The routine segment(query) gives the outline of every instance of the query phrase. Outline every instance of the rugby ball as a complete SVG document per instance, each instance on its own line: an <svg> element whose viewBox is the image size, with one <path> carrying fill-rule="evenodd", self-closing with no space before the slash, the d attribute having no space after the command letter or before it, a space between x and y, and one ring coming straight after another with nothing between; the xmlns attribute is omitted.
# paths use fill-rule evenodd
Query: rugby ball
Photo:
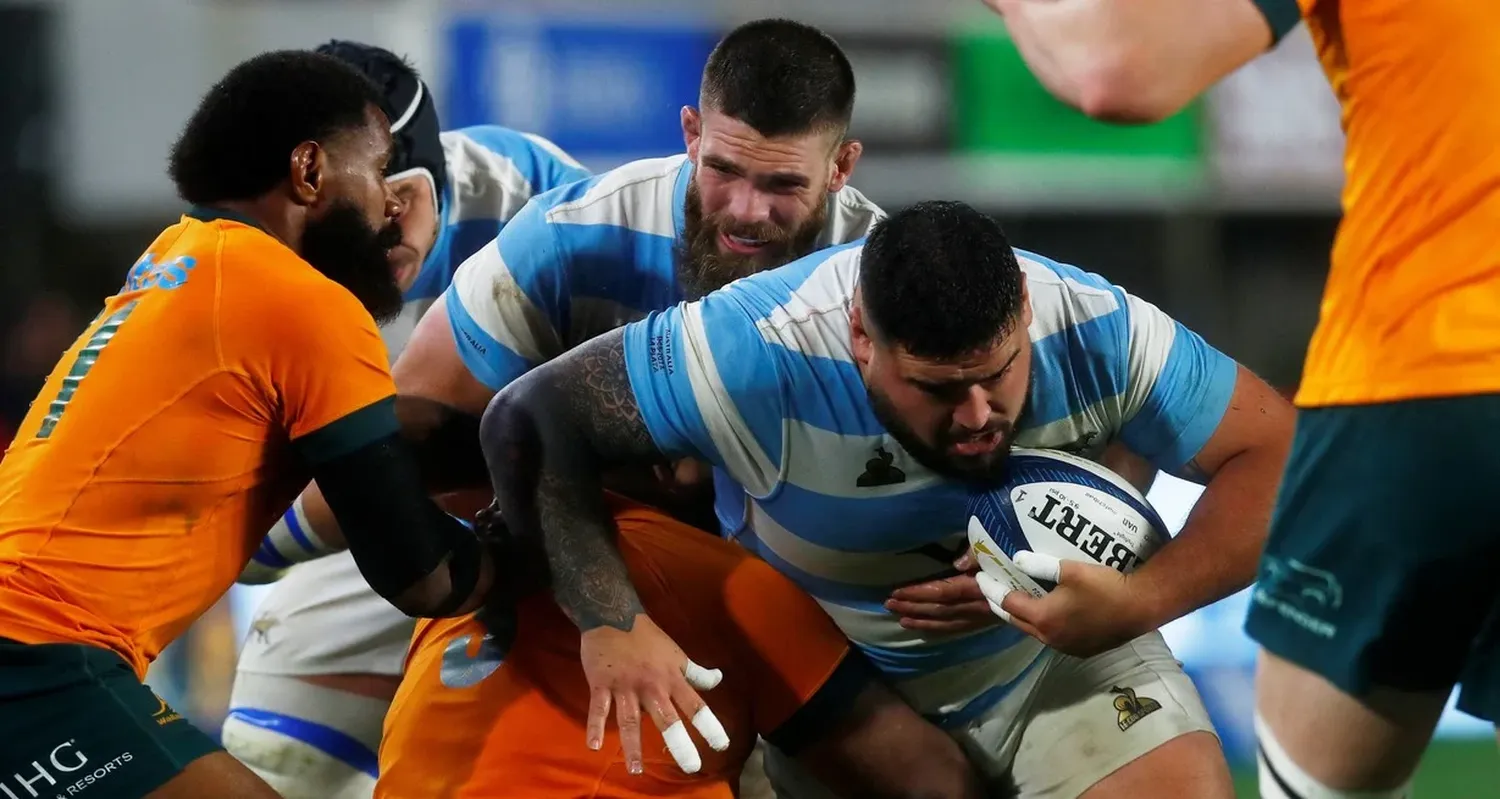
<svg viewBox="0 0 1500 799"><path fill-rule="evenodd" d="M1120 476L1096 463L1058 451L1016 448L1010 456L1008 480L1003 486L971 494L969 533L971 550L983 569L1004 573L1007 582L1029 588L1038 582L1013 579L1018 572L1010 561L1018 551L1028 550L1062 559L1104 565L1129 574L1168 541L1168 529L1144 496ZM1052 585L1039 583L1044 591Z"/></svg>

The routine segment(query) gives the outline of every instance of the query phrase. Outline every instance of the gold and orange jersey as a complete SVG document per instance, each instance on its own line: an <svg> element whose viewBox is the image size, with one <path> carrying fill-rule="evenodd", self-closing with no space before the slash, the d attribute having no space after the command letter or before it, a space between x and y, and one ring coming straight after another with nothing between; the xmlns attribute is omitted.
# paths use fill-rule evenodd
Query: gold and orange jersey
<svg viewBox="0 0 1500 799"><path fill-rule="evenodd" d="M621 552L649 616L697 663L723 669L723 682L701 694L729 734L732 746L721 754L696 741L704 766L694 776L683 773L667 752L659 732L647 720L642 724L643 775L627 774L614 721L609 722L601 751L585 747L585 722L590 692L579 661L580 633L546 594L533 596L520 604L516 639L508 651L501 651L474 617L419 621L400 688L386 717L376 795L382 799L441 797L624 799L671 796L698 799L730 799L758 734L770 736L797 724L793 715L817 694L851 696L858 691L843 679L866 672L840 666L848 654L848 642L816 603L773 569L734 544L687 526L654 509L617 500Z"/></svg>
<svg viewBox="0 0 1500 799"><path fill-rule="evenodd" d="M1311 342L1297 404L1304 406L1351 404L1500 391L1500 138L1500 72L1493 64L1500 47L1500 4L1473 0L1299 0L1323 68L1340 103L1346 136L1344 208L1317 330Z"/></svg>
<svg viewBox="0 0 1500 799"><path fill-rule="evenodd" d="M249 221L197 209L161 234L131 270L123 287L62 357L39 394L0 466L0 637L28 643L81 643L115 650L143 677L154 657L230 587L276 517L308 482L310 462L394 432L393 387L378 327L355 297Z"/></svg>

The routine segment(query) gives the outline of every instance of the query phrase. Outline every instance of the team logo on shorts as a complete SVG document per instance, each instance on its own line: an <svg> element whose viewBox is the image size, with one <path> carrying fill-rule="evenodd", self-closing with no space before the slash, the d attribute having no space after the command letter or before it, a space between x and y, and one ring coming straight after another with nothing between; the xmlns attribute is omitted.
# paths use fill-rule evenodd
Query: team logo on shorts
<svg viewBox="0 0 1500 799"><path fill-rule="evenodd" d="M1151 698L1137 695L1135 689L1129 688L1111 687L1110 692L1118 694L1112 703L1118 714L1117 724L1120 730L1125 731L1149 714L1161 709L1162 705L1158 701Z"/></svg>
<svg viewBox="0 0 1500 799"><path fill-rule="evenodd" d="M152 715L152 719L160 726L164 726L170 723L183 720L183 717L169 706L167 701L157 696L159 707Z"/></svg>

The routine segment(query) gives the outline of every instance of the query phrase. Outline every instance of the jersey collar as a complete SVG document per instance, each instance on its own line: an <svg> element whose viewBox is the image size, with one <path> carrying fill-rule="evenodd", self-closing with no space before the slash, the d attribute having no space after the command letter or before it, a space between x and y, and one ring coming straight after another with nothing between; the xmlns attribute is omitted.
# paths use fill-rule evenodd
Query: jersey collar
<svg viewBox="0 0 1500 799"><path fill-rule="evenodd" d="M248 216L230 210L199 205L194 205L184 214L189 217L205 223L221 219L232 221L254 228L269 235L269 231L259 222Z"/></svg>

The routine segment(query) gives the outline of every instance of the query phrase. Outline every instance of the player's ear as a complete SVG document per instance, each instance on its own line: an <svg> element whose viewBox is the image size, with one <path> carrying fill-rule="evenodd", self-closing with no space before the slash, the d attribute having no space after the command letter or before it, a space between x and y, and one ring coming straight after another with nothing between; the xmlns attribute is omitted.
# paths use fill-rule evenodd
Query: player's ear
<svg viewBox="0 0 1500 799"><path fill-rule="evenodd" d="M866 327L859 294L857 289L856 294L851 304L850 317L851 339L852 349L856 362L863 366L867 366L873 355L873 342Z"/></svg>
<svg viewBox="0 0 1500 799"><path fill-rule="evenodd" d="M1029 285L1027 279L1027 275L1023 272L1021 275L1021 292L1022 316L1020 328L1023 330L1029 329L1033 319L1033 314L1032 307L1029 296Z"/></svg>
<svg viewBox="0 0 1500 799"><path fill-rule="evenodd" d="M833 166L828 189L829 193L838 192L845 186L852 175L856 164L862 153L863 147L861 141L854 139L842 139L835 150Z"/></svg>
<svg viewBox="0 0 1500 799"><path fill-rule="evenodd" d="M326 152L317 142L306 141L301 143L292 151L289 176L294 200L301 205L314 205L319 196L327 159Z"/></svg>
<svg viewBox="0 0 1500 799"><path fill-rule="evenodd" d="M680 115L685 147L690 160L696 162L698 151L698 144L701 137L702 126L701 117L697 109L691 106L683 106Z"/></svg>

